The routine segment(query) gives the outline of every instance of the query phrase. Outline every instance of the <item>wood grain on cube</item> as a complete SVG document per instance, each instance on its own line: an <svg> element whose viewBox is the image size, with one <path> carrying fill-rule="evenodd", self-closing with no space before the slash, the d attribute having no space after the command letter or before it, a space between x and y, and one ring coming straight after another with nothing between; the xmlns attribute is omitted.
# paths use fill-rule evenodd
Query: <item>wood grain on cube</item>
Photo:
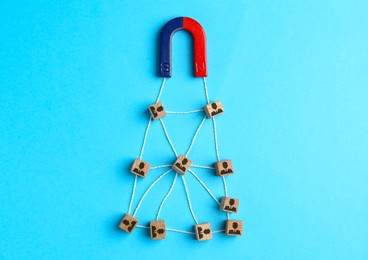
<svg viewBox="0 0 368 260"><path fill-rule="evenodd" d="M132 173L144 178L148 173L149 170L151 166L150 164L141 160L137 158L134 162L131 168L131 171Z"/></svg>

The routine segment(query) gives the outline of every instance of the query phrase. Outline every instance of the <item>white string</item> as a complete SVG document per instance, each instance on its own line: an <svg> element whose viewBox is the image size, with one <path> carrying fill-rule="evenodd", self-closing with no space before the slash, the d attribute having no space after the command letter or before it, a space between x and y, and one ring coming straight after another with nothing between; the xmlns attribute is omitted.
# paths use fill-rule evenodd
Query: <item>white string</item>
<svg viewBox="0 0 368 260"><path fill-rule="evenodd" d="M166 78L164 77L161 85L157 99L156 98L156 103L159 102L163 89L166 81Z"/></svg>
<svg viewBox="0 0 368 260"><path fill-rule="evenodd" d="M144 136L143 142L142 145L139 157L139 159L142 159L143 154L146 142L147 137L151 122L151 116L148 121ZM135 194L136 187L137 181L137 175L135 175L135 177L132 192L130 201L128 210L128 214L130 214L131 209Z"/></svg>
<svg viewBox="0 0 368 260"><path fill-rule="evenodd" d="M152 119L151 117L150 117L146 128L143 141L139 157L139 159L142 159L143 154L145 146L148 133L148 129L149 130Z"/></svg>
<svg viewBox="0 0 368 260"><path fill-rule="evenodd" d="M189 194L185 180L185 179L184 175L181 175L185 189L185 190L187 197L188 205L193 218L196 224L198 224L198 222L193 211L190 198Z"/></svg>
<svg viewBox="0 0 368 260"><path fill-rule="evenodd" d="M174 229L170 228L165 228L169 231L181 233L195 235L195 232L193 232L181 230Z"/></svg>
<svg viewBox="0 0 368 260"><path fill-rule="evenodd" d="M212 118L213 124L214 135L215 145L215 149L218 162L219 160L220 162L220 158L218 146L218 140L217 135L216 122L214 117Z"/></svg>
<svg viewBox="0 0 368 260"><path fill-rule="evenodd" d="M190 169L188 169L192 174L202 185L211 196L220 206L220 203L209 189L201 179Z"/></svg>
<svg viewBox="0 0 368 260"><path fill-rule="evenodd" d="M222 176L222 178L224 189L225 196L228 197L227 183L226 182L225 176ZM226 216L229 221L230 218L230 216L229 212L226 212Z"/></svg>
<svg viewBox="0 0 368 260"><path fill-rule="evenodd" d="M169 169L157 178L148 188L143 195L138 204L133 214L134 217L137 213L142 203L146 196L155 184L173 169ZM189 208L192 216L196 224L198 223L193 210L187 185L184 176L185 175L181 175L187 198ZM157 219L159 218L162 208L165 202L170 195L175 185L177 179L178 173L176 173L175 177L171 186L168 192L161 203L157 215ZM218 161L220 161L220 157L219 153L218 144L216 124L215 118L212 118L213 124L214 135L216 155ZM145 146L148 133L152 119L150 116L146 129L140 153L139 159L142 158ZM160 117L160 121L165 133L165 135L176 157L178 157L176 150L169 136L163 120ZM209 189L199 177L190 169L189 170L192 174L202 185L215 201L219 204L220 203ZM182 111L166 111L167 114L188 114L202 112L205 110L203 109L196 109L198 110ZM188 155L192 148L196 138L206 118L206 116L200 124L194 135L190 145L187 151L186 156ZM131 198L129 205L128 214L130 214L131 209L136 189L138 176L136 174L135 177ZM206 100L208 105L210 102L208 92L207 83L205 77L203 77L203 81L205 93ZM166 82L166 78L163 78L158 95L156 102L157 103L160 99ZM195 234L195 232L191 232L177 229L167 228L168 231L189 234ZM222 176L223 183L225 196L228 196L227 186L226 181L224 176ZM162 168L171 167L172 165L169 164L165 165L154 166L150 169L158 169ZM197 168L210 169L214 169L214 167L208 166L192 165L192 167ZM144 228L149 229L149 226L145 226L137 225L138 228ZM216 230L211 233L215 233L224 232L224 230ZM229 219L229 213L227 213L227 219Z"/></svg>
<svg viewBox="0 0 368 260"><path fill-rule="evenodd" d="M135 177L133 187L130 201L128 210L128 214L130 214L131 209L133 200L134 198L136 187L137 181L137 177L139 176L135 175Z"/></svg>
<svg viewBox="0 0 368 260"><path fill-rule="evenodd" d="M168 165L164 165L154 166L149 169L151 170L157 169L170 167L173 165L170 164L166 164Z"/></svg>
<svg viewBox="0 0 368 260"><path fill-rule="evenodd" d="M166 228L167 232L168 231L174 232L187 234L194 235L195 235L195 232L185 231L186 230L181 230L170 228ZM151 229L150 228L149 226L136 225L137 228L147 229ZM214 230L216 231L212 231L212 233L218 233L225 232L225 230Z"/></svg>
<svg viewBox="0 0 368 260"><path fill-rule="evenodd" d="M178 155L176 151L174 146L173 145L171 140L169 136L163 121L161 117L160 120L160 121L164 131L166 137L176 157L178 157Z"/></svg>
<svg viewBox="0 0 368 260"><path fill-rule="evenodd" d="M166 111L166 114L188 114L202 112L205 110L203 109L196 109L198 110L184 111Z"/></svg>
<svg viewBox="0 0 368 260"><path fill-rule="evenodd" d="M213 169L211 170L215 169L215 168L211 166L207 166L193 165L192 163L191 167L197 168L208 169Z"/></svg>
<svg viewBox="0 0 368 260"><path fill-rule="evenodd" d="M206 119L206 115L201 122L194 135L190 145L185 155L186 156L187 156L192 148L193 145L200 130L202 126Z"/></svg>
<svg viewBox="0 0 368 260"><path fill-rule="evenodd" d="M148 226L136 225L137 228L143 228L148 229L151 227Z"/></svg>
<svg viewBox="0 0 368 260"><path fill-rule="evenodd" d="M222 178L224 186L224 191L226 198L228 196L228 192L227 187L225 176L222 176Z"/></svg>
<svg viewBox="0 0 368 260"><path fill-rule="evenodd" d="M208 105L210 103L208 93L207 85L205 77L203 77L204 88L205 90L205 94L207 102Z"/></svg>
<svg viewBox="0 0 368 260"><path fill-rule="evenodd" d="M153 186L163 177L168 173L173 170L171 169L169 169L169 170L165 172L156 179L148 188L143 195L138 204L137 207L134 212L132 216L134 217L138 211L138 210L140 207L144 199Z"/></svg>
<svg viewBox="0 0 368 260"><path fill-rule="evenodd" d="M178 173L176 173L176 174L173 181L171 186L168 192L161 203L157 214L156 220L158 220L163 206L165 202L170 195L175 185L177 179Z"/></svg>
<svg viewBox="0 0 368 260"><path fill-rule="evenodd" d="M220 157L218 149L218 140L217 136L216 121L214 117L212 119L213 123L214 135L215 144L215 148L216 152L217 160L220 161ZM228 196L228 192L227 187L225 176L222 176L222 179L224 188L224 192L226 197ZM227 211L226 213L227 218L229 221L230 217L230 215Z"/></svg>

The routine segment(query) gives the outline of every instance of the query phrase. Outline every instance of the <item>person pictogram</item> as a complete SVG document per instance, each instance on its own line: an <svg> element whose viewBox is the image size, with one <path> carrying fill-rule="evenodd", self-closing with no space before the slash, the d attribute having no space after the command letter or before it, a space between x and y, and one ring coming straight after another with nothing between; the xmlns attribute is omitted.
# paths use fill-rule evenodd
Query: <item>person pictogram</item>
<svg viewBox="0 0 368 260"><path fill-rule="evenodd" d="M165 230L161 228L157 229L157 227L155 226L151 226L152 235L152 239L153 238L157 237L158 234L164 234L165 232Z"/></svg>
<svg viewBox="0 0 368 260"><path fill-rule="evenodd" d="M187 170L186 165L188 163L188 159L186 158L185 158L180 162L182 163L178 162L174 165L184 172Z"/></svg>
<svg viewBox="0 0 368 260"><path fill-rule="evenodd" d="M143 170L145 166L145 163L144 162L140 162L138 168L134 168L133 171L134 172L138 174L139 175L144 176L145 174L144 170Z"/></svg>
<svg viewBox="0 0 368 260"><path fill-rule="evenodd" d="M230 168L228 168L228 164L226 161L222 163L222 165L224 169L222 170L221 171L221 175L232 173L233 173L233 170Z"/></svg>
<svg viewBox="0 0 368 260"><path fill-rule="evenodd" d="M233 222L232 224L232 228L233 229L229 230L229 234L234 234L239 235L241 234L240 230L238 230L239 225L238 224L237 222Z"/></svg>
<svg viewBox="0 0 368 260"><path fill-rule="evenodd" d="M236 212L237 210L235 206L234 207L235 203L235 200L231 198L229 201L229 205L227 205L225 206L225 210L232 211L232 212Z"/></svg>
<svg viewBox="0 0 368 260"><path fill-rule="evenodd" d="M213 110L211 113L211 116L215 116L221 113L223 113L223 111L220 107L219 109L217 105L214 101L211 105L211 106Z"/></svg>
<svg viewBox="0 0 368 260"><path fill-rule="evenodd" d="M134 227L137 223L137 222L133 220L134 221L130 221L126 219L125 219L121 222L126 226L127 226L128 233L129 232L131 232Z"/></svg>
<svg viewBox="0 0 368 260"><path fill-rule="evenodd" d="M154 118L157 118L158 117L158 113L163 111L164 110L163 106L158 106L156 109L154 106L150 106L150 109L152 114Z"/></svg>
<svg viewBox="0 0 368 260"><path fill-rule="evenodd" d="M198 232L200 240L201 239L205 236L203 235L209 235L211 232L211 230L207 228L205 229L204 229L201 227L197 227Z"/></svg>

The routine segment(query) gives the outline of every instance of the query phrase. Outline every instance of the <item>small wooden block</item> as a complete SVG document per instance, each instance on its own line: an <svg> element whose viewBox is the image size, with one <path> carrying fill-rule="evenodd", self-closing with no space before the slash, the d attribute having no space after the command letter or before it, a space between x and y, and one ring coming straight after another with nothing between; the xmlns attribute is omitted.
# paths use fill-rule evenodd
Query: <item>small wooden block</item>
<svg viewBox="0 0 368 260"><path fill-rule="evenodd" d="M219 209L226 212L236 213L238 212L239 200L239 199L227 197L222 197Z"/></svg>
<svg viewBox="0 0 368 260"><path fill-rule="evenodd" d="M224 176L234 174L233 166L232 165L232 161L230 160L225 160L221 161L214 163L214 166L216 173L217 176Z"/></svg>
<svg viewBox="0 0 368 260"><path fill-rule="evenodd" d="M200 241L209 240L213 239L212 238L212 232L209 223L202 223L204 224L199 224L195 225L195 227L196 239Z"/></svg>
<svg viewBox="0 0 368 260"><path fill-rule="evenodd" d="M150 231L151 239L156 240L165 239L166 237L166 232L165 221L163 220L157 220L155 221L151 221L150 224Z"/></svg>
<svg viewBox="0 0 368 260"><path fill-rule="evenodd" d="M225 232L227 235L234 236L241 236L242 234L242 232L243 224L241 220L227 220L226 223L226 227Z"/></svg>
<svg viewBox="0 0 368 260"><path fill-rule="evenodd" d="M153 119L156 120L165 116L166 114L166 113L163 106L161 102L159 102L154 104L153 104L149 106L149 110Z"/></svg>
<svg viewBox="0 0 368 260"><path fill-rule="evenodd" d="M217 101L212 103L205 106L204 108L207 118L211 118L221 114L224 112L224 109L220 101L219 100Z"/></svg>
<svg viewBox="0 0 368 260"><path fill-rule="evenodd" d="M180 155L177 159L172 166L172 169L180 174L184 175L191 165L192 163L192 161L184 156L185 155Z"/></svg>
<svg viewBox="0 0 368 260"><path fill-rule="evenodd" d="M119 228L129 233L133 233L132 232L137 224L138 223L138 219L135 218L129 214L126 214L119 225Z"/></svg>
<svg viewBox="0 0 368 260"><path fill-rule="evenodd" d="M150 164L141 160L137 158L134 162L131 168L131 173L132 173L144 178L147 174L151 166Z"/></svg>

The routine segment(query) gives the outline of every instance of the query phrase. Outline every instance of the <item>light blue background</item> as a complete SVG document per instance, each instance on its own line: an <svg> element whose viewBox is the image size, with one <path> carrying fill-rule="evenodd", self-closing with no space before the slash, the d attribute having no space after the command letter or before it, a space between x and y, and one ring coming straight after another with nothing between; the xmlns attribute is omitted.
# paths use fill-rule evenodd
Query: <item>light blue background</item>
<svg viewBox="0 0 368 260"><path fill-rule="evenodd" d="M368 5L366 1L315 0L311 1L196 1L147 1L2 1L0 5L0 223L0 258L63 259L171 259L302 259L368 259L368 190ZM160 29L168 20L177 16L189 16L199 21L206 30L209 71L208 83L211 100L221 99L226 111L217 121L221 156L233 160L236 174L228 178L229 194L241 200L238 217L244 221L244 235L238 239L215 233L212 241L198 243L189 235L172 233L163 241L151 241L146 230L137 229L131 236L117 229L117 225L127 210L133 181L129 168L133 159L138 156L147 118L146 107L155 101L161 80L157 75L157 40ZM162 99L168 110L184 110L201 108L205 100L201 80L192 77L192 40L188 33L181 31L173 39L173 78L168 80ZM210 221L214 229L220 228L225 216L217 210L213 200L189 174L187 180L195 211L200 222ZM193 223L186 202L182 183L178 181L175 189L164 208L162 216L170 227L191 230ZM167 116L166 124L179 153L185 151L202 116ZM172 162L173 155L158 122L153 123L143 158L155 165ZM203 127L191 155L196 164L208 165L215 160L212 129L209 121ZM148 196L137 215L143 226L155 217L159 203L170 185L173 175L168 175ZM209 171L197 171L218 198L222 196L222 182ZM148 184L163 171L155 170L139 184L133 208Z"/></svg>

